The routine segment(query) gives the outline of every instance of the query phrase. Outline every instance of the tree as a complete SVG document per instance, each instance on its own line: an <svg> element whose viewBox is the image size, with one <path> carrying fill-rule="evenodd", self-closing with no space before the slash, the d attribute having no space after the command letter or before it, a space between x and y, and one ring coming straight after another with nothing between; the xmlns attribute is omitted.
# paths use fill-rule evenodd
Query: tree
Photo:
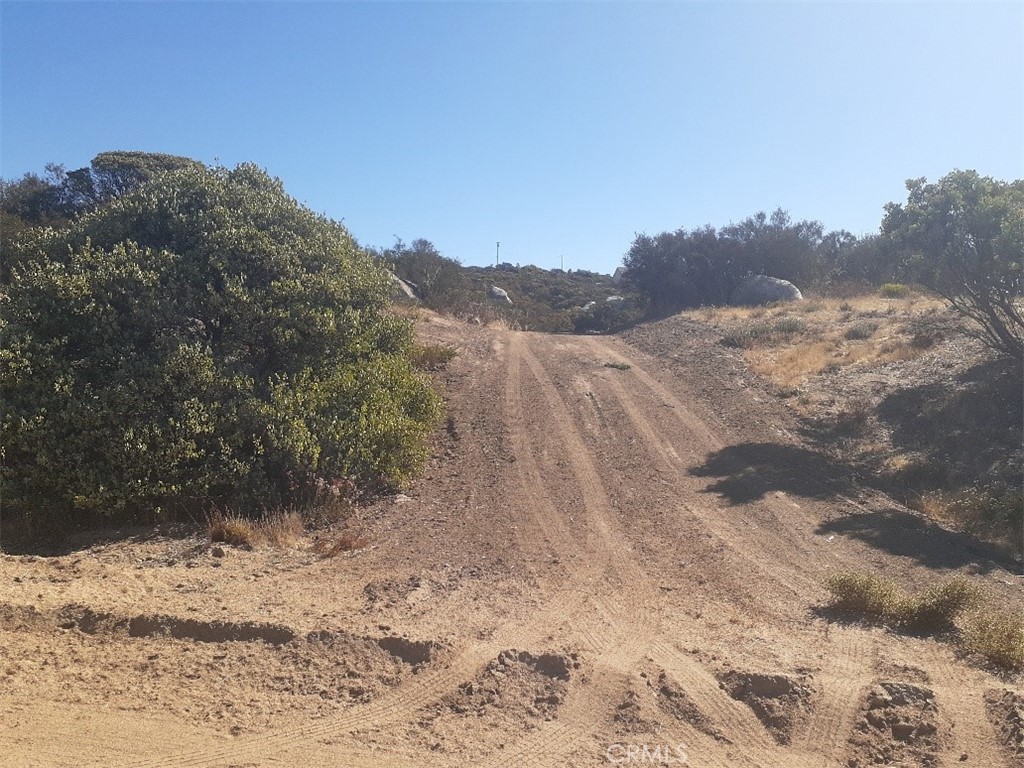
<svg viewBox="0 0 1024 768"><path fill-rule="evenodd" d="M823 260L821 247L825 239L823 224L816 221L793 222L787 212L780 208L774 211L769 218L763 211L736 224L731 224L721 230L720 235L741 244L743 251L741 256L746 274L762 274L791 281L800 287L819 284L826 277L827 267Z"/></svg>
<svg viewBox="0 0 1024 768"><path fill-rule="evenodd" d="M382 260L392 266L396 275L417 287L420 298L431 308L437 310L449 309L462 300L464 295L464 280L459 262L442 255L430 241L421 238L413 241L411 246L406 246L402 240L398 239L393 247L384 251L379 255Z"/></svg>
<svg viewBox="0 0 1024 768"><path fill-rule="evenodd" d="M255 509L296 499L303 491L344 478L396 486L409 476L425 456L424 441L438 415L439 399L410 365L411 327L385 312L390 281L341 226L302 207L285 194L282 184L250 164L229 171L194 164L167 172L73 220L66 229L33 229L13 245L16 257L6 292L1 351L4 511L26 516L119 514L122 518L145 517L160 508L200 509L217 502Z"/></svg>
<svg viewBox="0 0 1024 768"><path fill-rule="evenodd" d="M981 176L975 171L956 170L930 185L924 177L907 181L908 199L904 204L888 203L881 229L892 247L902 254L907 276L942 296L956 311L969 320L971 333L997 351L1024 361L1024 317L1021 300L1024 278L1024 181L1004 182Z"/></svg>

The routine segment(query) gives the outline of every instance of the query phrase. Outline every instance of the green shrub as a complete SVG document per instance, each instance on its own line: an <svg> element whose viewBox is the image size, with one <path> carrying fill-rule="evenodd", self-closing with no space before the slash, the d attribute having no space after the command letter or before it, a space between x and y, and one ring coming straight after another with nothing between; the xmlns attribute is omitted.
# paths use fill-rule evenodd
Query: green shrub
<svg viewBox="0 0 1024 768"><path fill-rule="evenodd" d="M233 170L193 167L167 173L79 218L66 230L41 229L18 241L16 265L8 282L1 360L4 510L27 517L105 515L142 519L159 509L206 509L214 502L235 508L266 508L351 477L366 483L401 484L425 457L424 439L439 416L439 400L409 362L412 336L408 323L385 313L390 278L365 255L341 226L302 207L286 195L280 182L245 164Z"/></svg>

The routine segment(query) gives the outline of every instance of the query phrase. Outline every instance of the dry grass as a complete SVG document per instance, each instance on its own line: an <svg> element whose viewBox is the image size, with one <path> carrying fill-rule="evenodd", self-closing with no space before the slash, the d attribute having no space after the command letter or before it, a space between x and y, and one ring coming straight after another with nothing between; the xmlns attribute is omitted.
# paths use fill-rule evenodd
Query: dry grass
<svg viewBox="0 0 1024 768"><path fill-rule="evenodd" d="M244 517L234 513L216 513L209 519L208 532L211 542L222 543L247 548L266 546L283 549L295 546L302 537L305 529L303 517L299 512L292 510L269 513L255 520Z"/></svg>
<svg viewBox="0 0 1024 768"><path fill-rule="evenodd" d="M981 601L981 593L978 587L964 577L954 577L918 595L908 594L890 580L868 574L842 573L830 577L825 584L833 596L832 607L847 612L868 616L898 628L924 632L939 632L953 628L958 618Z"/></svg>
<svg viewBox="0 0 1024 768"><path fill-rule="evenodd" d="M977 611L968 615L962 631L962 647L968 654L977 654L993 665L1008 670L1024 670L1024 617L1006 612L988 611Z"/></svg>
<svg viewBox="0 0 1024 768"><path fill-rule="evenodd" d="M932 519L960 531L964 531L1002 547L1012 554L1019 556L1024 555L1024 492L1015 488L970 487L954 491L933 491L922 494L913 503L914 507Z"/></svg>
<svg viewBox="0 0 1024 768"><path fill-rule="evenodd" d="M825 298L766 307L723 307L692 310L695 317L720 329L723 345L744 349L750 367L782 388L798 387L811 377L852 365L872 366L917 357L941 339L941 334L929 328L927 316L944 306L938 299L901 292L895 299L875 294L841 299Z"/></svg>
<svg viewBox="0 0 1024 768"><path fill-rule="evenodd" d="M413 346L411 357L413 364L417 369L433 371L444 369L457 354L456 350L449 346L437 344L418 344Z"/></svg>
<svg viewBox="0 0 1024 768"><path fill-rule="evenodd" d="M368 538L357 531L344 531L334 539L319 541L314 547L314 551L325 559L335 557L344 553L365 549L369 544Z"/></svg>

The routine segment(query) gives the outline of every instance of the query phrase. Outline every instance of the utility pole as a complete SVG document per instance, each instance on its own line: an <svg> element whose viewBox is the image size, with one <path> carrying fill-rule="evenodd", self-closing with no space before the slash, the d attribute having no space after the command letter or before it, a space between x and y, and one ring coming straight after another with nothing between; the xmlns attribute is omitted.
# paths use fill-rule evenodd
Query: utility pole
<svg viewBox="0 0 1024 768"><path fill-rule="evenodd" d="M499 262L500 245L500 241L499 240L496 244L496 266L498 266Z"/></svg>
<svg viewBox="0 0 1024 768"><path fill-rule="evenodd" d="M560 270L564 272L564 255L560 255Z"/></svg>

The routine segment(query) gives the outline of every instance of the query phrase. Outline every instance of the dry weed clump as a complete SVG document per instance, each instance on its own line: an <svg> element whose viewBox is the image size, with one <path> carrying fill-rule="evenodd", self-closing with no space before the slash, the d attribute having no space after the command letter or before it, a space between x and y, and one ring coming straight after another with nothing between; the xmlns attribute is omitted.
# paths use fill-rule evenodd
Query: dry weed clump
<svg viewBox="0 0 1024 768"><path fill-rule="evenodd" d="M923 494L914 502L914 507L931 518L1006 548L1015 555L1024 555L1024 492L1015 488L985 487L971 487L955 491L936 491Z"/></svg>
<svg viewBox="0 0 1024 768"><path fill-rule="evenodd" d="M412 348L411 357L414 366L420 370L432 371L444 369L457 354L456 350L449 346L437 344L429 344L421 345L417 344Z"/></svg>
<svg viewBox="0 0 1024 768"><path fill-rule="evenodd" d="M208 525L208 533L212 543L222 543L251 549L261 546L270 546L283 549L294 546L301 538L305 528L302 514L293 510L280 510L265 515L255 520L244 517L236 513L216 513L211 516Z"/></svg>
<svg viewBox="0 0 1024 768"><path fill-rule="evenodd" d="M956 576L919 594L909 594L891 580L864 573L840 573L826 579L826 587L832 595L830 606L846 613L867 617L901 630L935 634L956 631L957 641L963 652L981 657L995 666L1009 670L1024 670L1024 616L990 608L990 600L979 587L964 577Z"/></svg>
<svg viewBox="0 0 1024 768"><path fill-rule="evenodd" d="M997 667L1010 670L1024 670L1024 617L1006 612L988 611L977 611L970 614L964 624L962 636L962 646L965 652L978 655Z"/></svg>
<svg viewBox="0 0 1024 768"><path fill-rule="evenodd" d="M981 593L978 587L963 577L954 577L918 595L908 594L890 580L867 574L844 573L832 576L826 582L826 586L833 595L832 607L847 612L868 616L897 628L914 631L934 633L952 629L957 619L981 600Z"/></svg>
<svg viewBox="0 0 1024 768"><path fill-rule="evenodd" d="M325 559L335 557L341 554L364 549L369 546L369 538L356 531L343 531L336 539L317 542L313 550Z"/></svg>

